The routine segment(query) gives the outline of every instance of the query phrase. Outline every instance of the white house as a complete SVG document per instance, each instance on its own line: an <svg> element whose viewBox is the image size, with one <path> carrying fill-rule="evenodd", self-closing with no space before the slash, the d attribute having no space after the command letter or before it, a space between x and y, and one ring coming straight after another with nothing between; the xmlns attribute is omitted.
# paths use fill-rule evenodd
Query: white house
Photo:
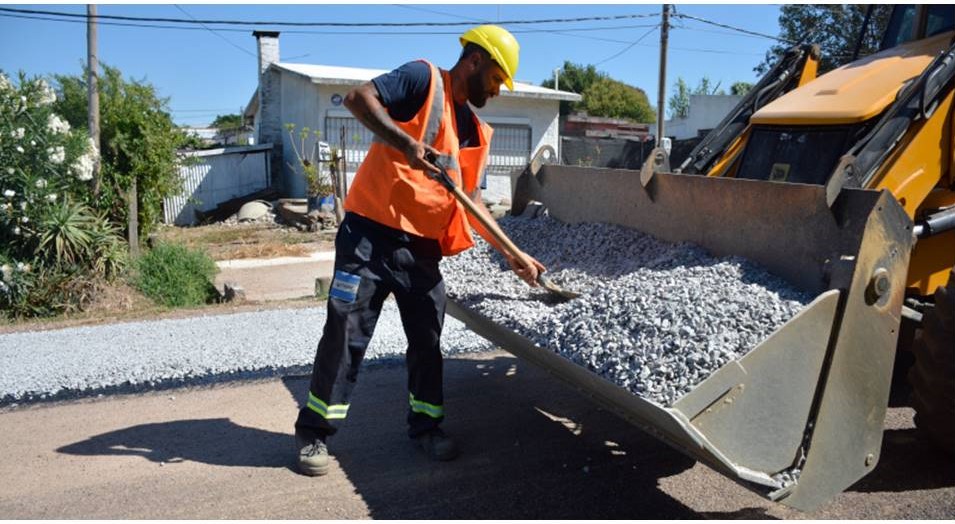
<svg viewBox="0 0 955 524"><path fill-rule="evenodd" d="M344 140L349 175L354 173L371 143L372 135L341 103L349 90L388 71L383 70L283 62L279 60L279 32L255 31L259 53L259 85L245 111L246 120L254 124L256 143L276 143L273 159L274 184L284 193L298 198L305 195L304 180L295 167L297 160L286 125L293 123L298 131L305 127L321 133L319 139L339 148ZM489 176L507 175L515 168L523 167L538 148L547 145L559 150L559 101L580 101L580 95L516 82L513 93L502 87L501 95L475 112L495 129L487 172ZM306 143L307 150L313 147L315 139L313 134Z"/></svg>
<svg viewBox="0 0 955 524"><path fill-rule="evenodd" d="M741 100L742 96L730 95L691 95L687 118L678 118L665 121L665 134L678 140L695 138L701 130L709 130L715 128Z"/></svg>

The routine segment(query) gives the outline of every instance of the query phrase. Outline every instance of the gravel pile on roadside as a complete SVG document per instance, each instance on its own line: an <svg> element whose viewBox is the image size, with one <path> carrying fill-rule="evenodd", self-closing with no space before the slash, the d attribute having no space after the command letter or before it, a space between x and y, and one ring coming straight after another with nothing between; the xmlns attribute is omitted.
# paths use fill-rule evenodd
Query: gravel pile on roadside
<svg viewBox="0 0 955 524"><path fill-rule="evenodd" d="M512 273L501 256L480 238L476 248L441 262L451 298L530 339L540 347L550 349L643 398L665 406L671 405L727 362L741 357L804 307L814 297L801 292L747 260L737 257L716 259L695 245L666 243L634 230L606 224L567 225L545 216L538 218L507 217L498 222L518 246L547 266L550 278L560 286L583 295L566 303L555 302L544 289L530 289Z"/></svg>
<svg viewBox="0 0 955 524"><path fill-rule="evenodd" d="M137 391L182 385L213 382L225 379L264 377L287 373L309 373L326 315L325 305L316 308L273 310L223 315L125 323L0 335L0 404L52 398L66 398L105 392ZM407 343L395 302L387 300L366 355L365 363L402 364ZM490 343L469 331L459 322L449 317L446 321L442 339L443 352L447 355L478 352L494 349Z"/></svg>

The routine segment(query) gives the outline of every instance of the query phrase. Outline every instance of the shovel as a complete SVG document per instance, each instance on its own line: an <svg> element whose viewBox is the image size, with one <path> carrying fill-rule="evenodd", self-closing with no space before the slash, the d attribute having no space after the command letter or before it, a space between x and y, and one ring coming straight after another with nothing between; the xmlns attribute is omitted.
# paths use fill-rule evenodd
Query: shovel
<svg viewBox="0 0 955 524"><path fill-rule="evenodd" d="M440 183L463 205L469 213L477 219L505 250L509 254L518 260L523 267L532 267L532 262L503 232L495 221L479 212L478 208L471 200L455 183L448 174L445 167L434 154L429 154L426 159L439 168L439 173L427 172L428 176ZM537 278L537 283L562 301L578 298L580 294L561 288L540 272Z"/></svg>

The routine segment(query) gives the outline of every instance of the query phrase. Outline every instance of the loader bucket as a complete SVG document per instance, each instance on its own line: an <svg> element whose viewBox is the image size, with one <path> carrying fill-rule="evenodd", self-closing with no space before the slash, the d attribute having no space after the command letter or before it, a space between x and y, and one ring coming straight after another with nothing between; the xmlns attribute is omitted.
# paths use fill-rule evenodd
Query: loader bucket
<svg viewBox="0 0 955 524"><path fill-rule="evenodd" d="M681 451L769 499L806 511L817 507L873 470L879 456L909 255L913 242L911 222L891 194L869 190L845 190L831 208L826 203L825 187L663 173L654 174L645 188L637 171L544 165L536 174L527 169L515 182L512 213L517 214L531 199L543 203L552 217L565 223L598 222L626 226L670 242L692 242L719 256L739 255L749 259L816 297L809 305L744 356L725 365L668 408L642 398L452 300L447 310L471 329L519 357L539 365L620 416Z"/></svg>

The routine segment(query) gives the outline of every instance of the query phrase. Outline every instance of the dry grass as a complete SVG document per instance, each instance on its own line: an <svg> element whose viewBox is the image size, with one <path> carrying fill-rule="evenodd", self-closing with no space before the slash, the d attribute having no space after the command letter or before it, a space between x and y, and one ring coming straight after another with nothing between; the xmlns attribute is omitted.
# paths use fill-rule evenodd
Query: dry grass
<svg viewBox="0 0 955 524"><path fill-rule="evenodd" d="M212 225L187 228L173 227L163 227L156 233L155 238L160 241L181 243L193 249L202 248L215 260L224 260L254 258L270 258L290 256L305 256L314 251L332 249L335 232L308 233L286 228L281 228L271 224L255 224L223 225Z"/></svg>

